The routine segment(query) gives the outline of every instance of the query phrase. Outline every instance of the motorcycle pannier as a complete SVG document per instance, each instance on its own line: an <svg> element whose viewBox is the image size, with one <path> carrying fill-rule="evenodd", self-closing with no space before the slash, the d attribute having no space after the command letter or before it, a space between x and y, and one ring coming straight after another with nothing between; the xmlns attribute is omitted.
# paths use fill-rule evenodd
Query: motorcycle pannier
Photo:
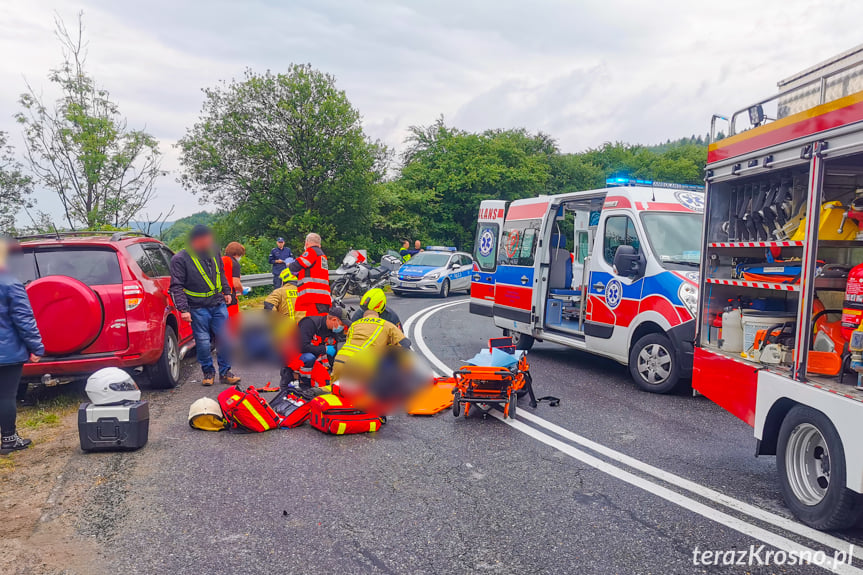
<svg viewBox="0 0 863 575"><path fill-rule="evenodd" d="M98 405L91 403L81 403L78 412L78 426L80 443L82 451L122 451L139 449L147 444L149 428L149 407L147 401L126 401L109 405Z"/></svg>

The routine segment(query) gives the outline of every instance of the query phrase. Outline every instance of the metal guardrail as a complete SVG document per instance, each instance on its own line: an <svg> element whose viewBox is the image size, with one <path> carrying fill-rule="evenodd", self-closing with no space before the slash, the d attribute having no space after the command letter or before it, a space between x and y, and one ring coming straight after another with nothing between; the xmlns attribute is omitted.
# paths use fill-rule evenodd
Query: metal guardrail
<svg viewBox="0 0 863 575"><path fill-rule="evenodd" d="M260 273L258 274L249 274L241 276L241 281L244 286L252 287L271 286L273 281L273 273ZM338 275L335 270L330 270L329 274L331 282Z"/></svg>

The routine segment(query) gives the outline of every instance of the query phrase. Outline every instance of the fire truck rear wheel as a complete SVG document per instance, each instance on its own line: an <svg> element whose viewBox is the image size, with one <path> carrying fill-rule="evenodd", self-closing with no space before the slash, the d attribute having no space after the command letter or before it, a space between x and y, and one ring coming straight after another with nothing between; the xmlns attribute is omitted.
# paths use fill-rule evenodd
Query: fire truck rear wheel
<svg viewBox="0 0 863 575"><path fill-rule="evenodd" d="M503 332L505 336L511 337L517 350L530 350L533 346L536 339L532 336L505 329Z"/></svg>
<svg viewBox="0 0 863 575"><path fill-rule="evenodd" d="M846 466L844 448L840 437L831 421L824 413L803 405L797 405L789 411L780 428L777 449L777 469L783 498L794 514L807 525L822 530L844 529L854 526L863 516L863 496L846 488Z"/></svg>
<svg viewBox="0 0 863 575"><path fill-rule="evenodd" d="M632 345L629 356L629 366L631 374L637 386L644 391L663 394L672 392L677 386L680 380L678 363L674 348L668 337L660 333L651 333L642 337Z"/></svg>

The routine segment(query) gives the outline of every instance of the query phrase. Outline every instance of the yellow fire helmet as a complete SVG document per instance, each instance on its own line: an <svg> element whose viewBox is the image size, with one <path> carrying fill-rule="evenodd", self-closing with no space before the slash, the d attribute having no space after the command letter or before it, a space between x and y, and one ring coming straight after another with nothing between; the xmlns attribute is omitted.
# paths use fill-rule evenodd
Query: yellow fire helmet
<svg viewBox="0 0 863 575"><path fill-rule="evenodd" d="M386 304L387 302L385 292L379 288L374 288L367 291L362 297L359 304L365 309L374 311L381 314L386 308Z"/></svg>
<svg viewBox="0 0 863 575"><path fill-rule="evenodd" d="M298 278L291 272L289 268L285 268L280 274L280 278L283 283L294 282L298 281Z"/></svg>
<svg viewBox="0 0 863 575"><path fill-rule="evenodd" d="M226 428L226 423L224 419L222 411L218 402L212 398L204 397L195 401L191 406L189 412L189 425L193 428L208 431L220 431Z"/></svg>

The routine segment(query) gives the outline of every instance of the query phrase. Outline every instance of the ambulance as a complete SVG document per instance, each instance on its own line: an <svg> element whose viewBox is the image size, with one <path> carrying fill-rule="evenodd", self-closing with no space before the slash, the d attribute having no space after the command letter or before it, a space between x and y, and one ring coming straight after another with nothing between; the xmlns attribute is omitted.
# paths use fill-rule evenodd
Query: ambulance
<svg viewBox="0 0 863 575"><path fill-rule="evenodd" d="M701 249L703 192L700 187L612 177L602 189L539 197L513 201L489 200L481 202L476 232L470 306L471 313L492 318L495 325L512 337L519 349L530 349L535 341L550 342L604 356L628 366L638 387L653 393L669 393L682 381L691 377Z"/></svg>

